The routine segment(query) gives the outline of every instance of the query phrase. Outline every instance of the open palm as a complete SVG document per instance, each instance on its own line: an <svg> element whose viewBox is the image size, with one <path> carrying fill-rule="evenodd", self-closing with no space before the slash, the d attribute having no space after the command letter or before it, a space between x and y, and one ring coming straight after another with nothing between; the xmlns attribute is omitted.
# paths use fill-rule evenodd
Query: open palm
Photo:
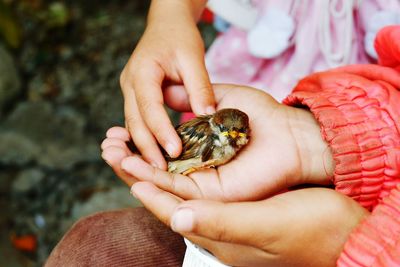
<svg viewBox="0 0 400 267"><path fill-rule="evenodd" d="M125 142L129 137L127 131L119 127L114 127L107 132L107 139L102 143L103 157L113 168L117 175L130 185L138 180L149 181L161 188L185 199L203 198L227 201L252 200L262 198L280 191L294 185L304 183L318 183L323 184L328 182L324 164L324 156L326 156L327 146L322 140L317 123L308 111L289 107L278 103L271 97L262 91L247 87L228 85L215 85L214 90L218 104L217 109L228 108L237 108L248 114L250 119L251 135L249 144L241 150L235 158L226 164L215 169L208 169L192 173L187 176L169 173L154 167L147 163L137 155L133 155L126 146ZM174 88L165 94L165 102L173 108L184 110L189 106L185 91L178 88Z"/></svg>

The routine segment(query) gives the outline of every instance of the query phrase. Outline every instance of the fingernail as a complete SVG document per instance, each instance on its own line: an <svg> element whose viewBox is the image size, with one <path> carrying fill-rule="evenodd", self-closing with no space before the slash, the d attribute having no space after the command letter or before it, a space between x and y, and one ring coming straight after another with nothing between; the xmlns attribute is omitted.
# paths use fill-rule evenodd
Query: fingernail
<svg viewBox="0 0 400 267"><path fill-rule="evenodd" d="M212 106L208 106L206 109L206 114L210 115L214 113L215 113L215 108Z"/></svg>
<svg viewBox="0 0 400 267"><path fill-rule="evenodd" d="M137 194L136 193L134 188L134 184L133 184L130 189L130 193L136 198L138 198Z"/></svg>
<svg viewBox="0 0 400 267"><path fill-rule="evenodd" d="M166 147L165 148L167 152L169 155L170 156L172 157L175 153L176 149L174 145L171 143L167 143Z"/></svg>
<svg viewBox="0 0 400 267"><path fill-rule="evenodd" d="M110 161L109 163L109 159L107 159L107 154L106 156L103 152L101 155L101 156L104 161L110 166L111 166Z"/></svg>
<svg viewBox="0 0 400 267"><path fill-rule="evenodd" d="M178 210L173 214L172 219L171 227L173 231L178 232L188 232L192 231L193 227L194 221L193 211L191 209L187 208L183 208Z"/></svg>
<svg viewBox="0 0 400 267"><path fill-rule="evenodd" d="M123 159L125 160L122 160L121 164L119 165L121 165L121 169L126 172L130 172L129 171L130 168L129 163L127 159Z"/></svg>

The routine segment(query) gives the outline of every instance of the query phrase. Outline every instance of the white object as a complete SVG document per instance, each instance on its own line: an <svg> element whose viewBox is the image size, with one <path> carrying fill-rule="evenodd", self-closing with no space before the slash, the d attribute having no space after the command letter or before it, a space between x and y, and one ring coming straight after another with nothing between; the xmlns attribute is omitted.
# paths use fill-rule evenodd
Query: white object
<svg viewBox="0 0 400 267"><path fill-rule="evenodd" d="M290 43L290 39L294 32L295 28L295 24L293 18L280 9L274 8L269 8L263 16L259 18L255 25L248 33L247 41L250 53L255 56L261 58L266 58L268 59L273 58L279 55L289 47Z"/></svg>
<svg viewBox="0 0 400 267"><path fill-rule="evenodd" d="M364 46L366 51L368 55L376 59L377 59L377 54L374 47L374 41L379 30L384 27L390 25L400 24L400 13L395 12L387 10L383 10L376 13L371 17L367 26L366 33L364 39Z"/></svg>
<svg viewBox="0 0 400 267"><path fill-rule="evenodd" d="M321 5L319 29L319 44L323 55L329 67L335 67L349 64L351 50L353 31L353 9L356 4L357 6L357 0L350 0L342 1L342 7L338 10L336 9L337 1L321 0ZM344 20L344 27L338 34L342 34L341 44L337 45L333 44L333 34L331 31L331 27L332 21L337 20Z"/></svg>
<svg viewBox="0 0 400 267"><path fill-rule="evenodd" d="M184 240L187 247L182 267L229 267L231 266L226 265L222 263L215 257L211 254L202 248L194 244L185 238Z"/></svg>
<svg viewBox="0 0 400 267"><path fill-rule="evenodd" d="M249 0L208 0L207 7L216 14L225 20L232 25L244 30L248 30L252 28L256 21L258 16L258 10L253 6Z"/></svg>

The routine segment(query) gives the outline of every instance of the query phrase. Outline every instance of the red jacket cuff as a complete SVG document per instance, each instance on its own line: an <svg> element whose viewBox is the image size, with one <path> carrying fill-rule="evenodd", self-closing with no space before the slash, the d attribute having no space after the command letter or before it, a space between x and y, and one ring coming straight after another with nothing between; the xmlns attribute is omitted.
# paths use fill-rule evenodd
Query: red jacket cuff
<svg viewBox="0 0 400 267"><path fill-rule="evenodd" d="M369 217L360 224L351 234L337 263L339 267L367 266L384 267L396 267L400 266L400 186L391 191L390 195L384 199L382 203L377 206Z"/></svg>
<svg viewBox="0 0 400 267"><path fill-rule="evenodd" d="M294 106L305 106L309 108L321 125L321 134L330 146L335 163L334 182L337 190L353 198L366 208L371 209L394 188L400 176L400 138L398 121L400 117L399 111L400 95L392 85L385 81L373 81L358 75L335 71L313 74L299 82L292 94L285 99L283 103Z"/></svg>

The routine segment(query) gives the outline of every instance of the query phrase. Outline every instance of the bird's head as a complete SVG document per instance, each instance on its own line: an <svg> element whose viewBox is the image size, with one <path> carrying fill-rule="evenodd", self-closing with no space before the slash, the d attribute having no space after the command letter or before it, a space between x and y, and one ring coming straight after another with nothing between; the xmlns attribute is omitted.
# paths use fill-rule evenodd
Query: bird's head
<svg viewBox="0 0 400 267"><path fill-rule="evenodd" d="M234 145L235 147L239 147L243 145L247 144L249 137L250 130L249 125L249 119L247 115L243 112L237 109L222 109L218 111L213 115L213 122L219 131L220 137L224 137L228 139L230 144Z"/></svg>

